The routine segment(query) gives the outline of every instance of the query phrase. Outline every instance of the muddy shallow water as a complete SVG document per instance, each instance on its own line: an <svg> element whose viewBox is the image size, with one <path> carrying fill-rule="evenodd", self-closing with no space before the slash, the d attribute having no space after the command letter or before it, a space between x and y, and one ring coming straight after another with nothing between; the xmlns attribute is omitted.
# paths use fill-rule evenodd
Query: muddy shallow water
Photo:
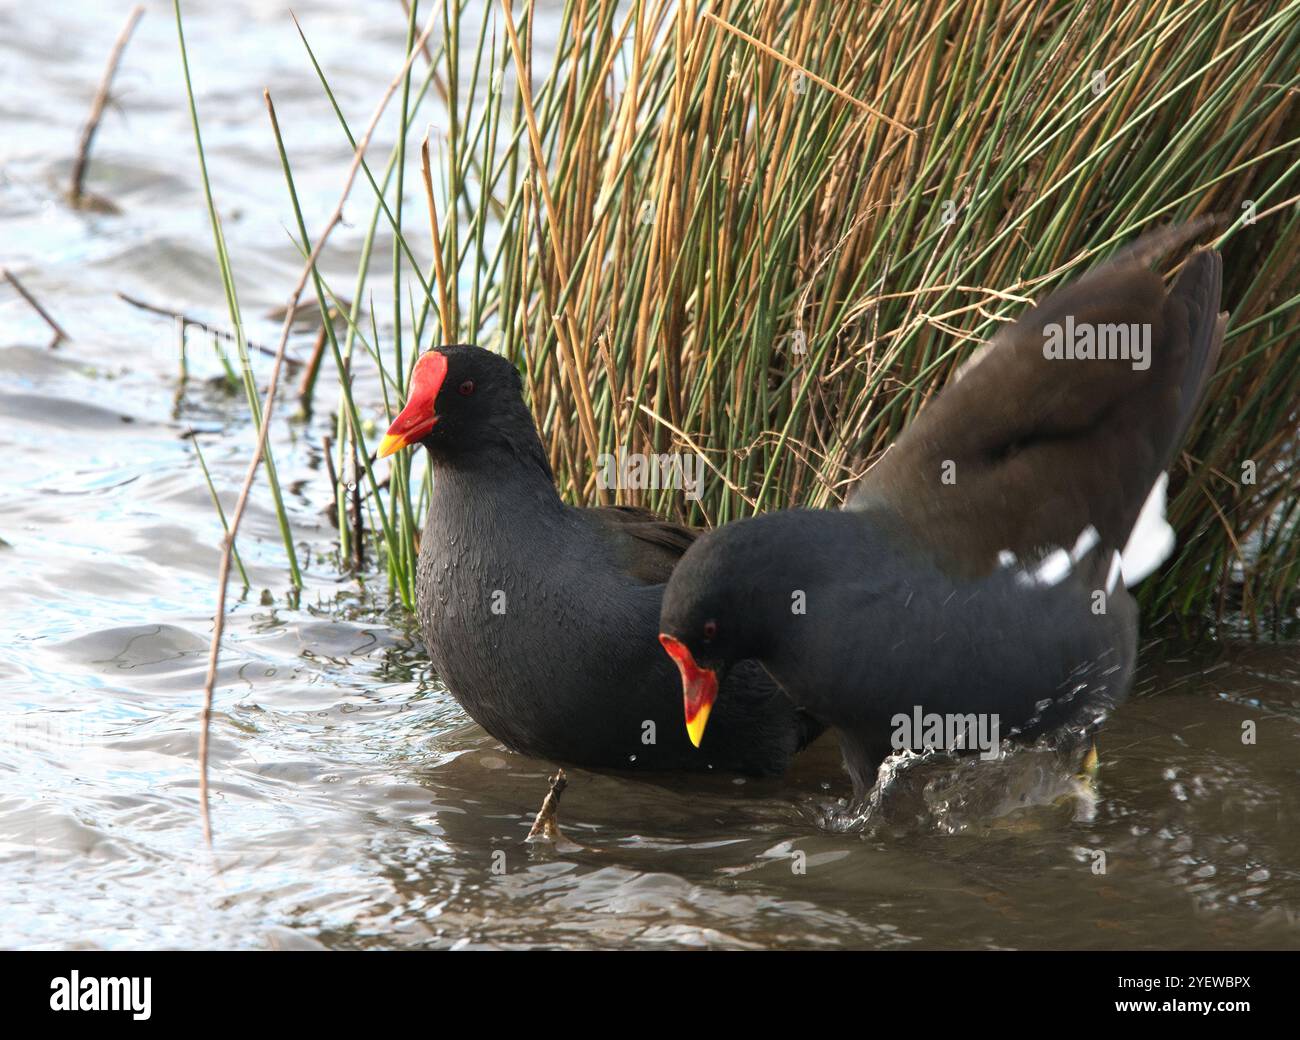
<svg viewBox="0 0 1300 1040"><path fill-rule="evenodd" d="M0 255L72 334L53 350L44 326L6 286L0 288L0 906L0 947L440 947L444 946L795 947L1300 947L1300 646L1237 643L1188 650L1161 640L1146 646L1137 693L1104 727L1095 793L1089 796L1051 754L1023 752L993 763L923 760L902 766L865 825L845 819L837 800L848 792L833 740L823 740L784 781L682 778L651 782L571 770L560 821L575 850L538 849L522 843L553 765L506 752L468 720L429 669L407 618L387 601L382 582L339 575L320 445L330 420L277 421L272 434L308 587L291 597L277 527L262 485L246 519L240 545L255 586L233 606L220 674L212 753L215 854L203 849L197 805L197 717L211 623L220 528L193 452L193 430L228 506L254 440L246 403L212 384L202 363L180 390L170 323L122 304L119 291L220 322L225 313L197 173L170 6L152 2L118 76L119 105L102 125L88 185L120 206L120 215L74 212L60 198L81 124L109 46L130 5L71 4L32 17L0 9ZM311 227L331 210L350 156L282 5L246 3L189 10L186 27L211 171L252 339L275 343L276 325L264 315L288 298L299 264L284 228L293 222L260 96L264 84L275 94ZM315 2L294 4L351 118L362 123L399 58L405 30L399 6ZM327 269L343 274L358 250L368 203L339 231ZM1257 741L1242 742L1245 721L1257 723Z"/></svg>

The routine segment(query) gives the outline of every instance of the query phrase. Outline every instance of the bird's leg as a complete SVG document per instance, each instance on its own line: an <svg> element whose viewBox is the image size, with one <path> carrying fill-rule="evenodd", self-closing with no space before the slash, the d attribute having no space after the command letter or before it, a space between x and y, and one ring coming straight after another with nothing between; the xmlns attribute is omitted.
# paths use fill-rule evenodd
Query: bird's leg
<svg viewBox="0 0 1300 1040"><path fill-rule="evenodd" d="M845 766L853 784L853 804L859 807L864 806L871 791L876 782L878 770L889 750L878 741L863 739L840 729L839 738Z"/></svg>

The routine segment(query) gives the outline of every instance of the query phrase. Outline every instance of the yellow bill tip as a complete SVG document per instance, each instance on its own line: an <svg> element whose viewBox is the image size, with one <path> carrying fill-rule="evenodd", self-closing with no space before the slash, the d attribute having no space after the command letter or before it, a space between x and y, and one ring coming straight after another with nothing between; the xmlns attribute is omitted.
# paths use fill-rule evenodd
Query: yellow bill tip
<svg viewBox="0 0 1300 1040"><path fill-rule="evenodd" d="M706 728L712 705L702 704L693 717L686 720L686 727L689 738L694 747L699 748Z"/></svg>
<svg viewBox="0 0 1300 1040"><path fill-rule="evenodd" d="M405 446L404 442L401 438L390 433L385 435L380 444L377 453L377 458L384 458L393 454Z"/></svg>

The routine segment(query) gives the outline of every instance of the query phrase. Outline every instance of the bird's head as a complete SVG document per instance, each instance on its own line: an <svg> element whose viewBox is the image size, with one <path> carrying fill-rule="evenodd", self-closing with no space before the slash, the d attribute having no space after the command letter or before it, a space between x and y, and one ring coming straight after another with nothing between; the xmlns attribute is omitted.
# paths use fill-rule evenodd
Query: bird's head
<svg viewBox="0 0 1300 1040"><path fill-rule="evenodd" d="M659 640L678 668L682 679L686 727L692 743L699 747L722 681L736 661L760 656L763 627L757 603L745 603L753 587L753 575L744 573L745 522L710 532L696 541L683 556L669 580L661 606Z"/></svg>
<svg viewBox="0 0 1300 1040"><path fill-rule="evenodd" d="M520 425L522 436L535 437L531 416L522 400L522 383L516 368L504 357L474 345L438 346L419 357L412 371L405 405L391 424L377 451L380 458L417 443L425 445L431 453L453 454L490 443L510 434L511 426Z"/></svg>

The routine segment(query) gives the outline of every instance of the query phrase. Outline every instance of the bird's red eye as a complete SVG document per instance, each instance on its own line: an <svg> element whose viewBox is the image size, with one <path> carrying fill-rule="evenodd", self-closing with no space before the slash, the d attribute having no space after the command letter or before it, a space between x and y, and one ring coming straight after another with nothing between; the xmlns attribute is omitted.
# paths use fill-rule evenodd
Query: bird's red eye
<svg viewBox="0 0 1300 1040"><path fill-rule="evenodd" d="M471 379L466 379L459 387L459 393L463 396L468 396L474 393L475 387L474 381Z"/></svg>
<svg viewBox="0 0 1300 1040"><path fill-rule="evenodd" d="M703 629L703 635L705 640L711 640L716 636L718 628L716 621L711 620L704 622Z"/></svg>

